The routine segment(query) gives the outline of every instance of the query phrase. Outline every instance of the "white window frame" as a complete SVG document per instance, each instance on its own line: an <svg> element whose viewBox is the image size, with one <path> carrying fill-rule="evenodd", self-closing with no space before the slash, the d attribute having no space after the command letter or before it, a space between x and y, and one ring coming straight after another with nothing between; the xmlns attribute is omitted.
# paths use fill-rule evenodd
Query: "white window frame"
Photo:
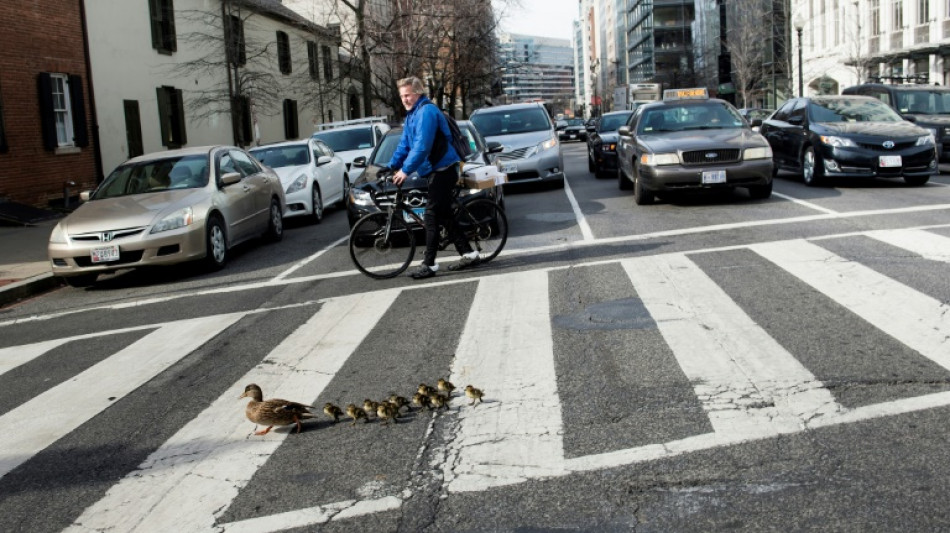
<svg viewBox="0 0 950 533"><path fill-rule="evenodd" d="M58 73L50 73L53 108L57 138L57 145L61 147L68 146L74 146L74 139L72 109L70 98L69 84L67 75Z"/></svg>

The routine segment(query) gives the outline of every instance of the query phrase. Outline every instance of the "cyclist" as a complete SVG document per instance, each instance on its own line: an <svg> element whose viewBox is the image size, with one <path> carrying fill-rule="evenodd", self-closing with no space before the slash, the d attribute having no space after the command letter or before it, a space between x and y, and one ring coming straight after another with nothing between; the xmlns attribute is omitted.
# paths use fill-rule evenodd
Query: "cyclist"
<svg viewBox="0 0 950 533"><path fill-rule="evenodd" d="M413 278L422 279L435 276L439 268L436 258L439 242L439 226L443 225L455 233L451 237L461 258L457 263L449 266L449 270L459 270L478 264L480 260L478 252L473 250L467 239L459 232L455 232L451 223L453 191L460 177L460 157L453 148L450 139L451 133L441 111L425 95L425 89L421 80L415 76L398 80L397 85L402 103L408 112L400 141L388 165L390 169L397 170L392 182L400 186L411 173L416 172L428 179L428 199L423 219L426 237L426 247L422 263L408 274ZM433 150L445 145L444 154L440 157ZM442 135L445 142L436 142L436 135Z"/></svg>

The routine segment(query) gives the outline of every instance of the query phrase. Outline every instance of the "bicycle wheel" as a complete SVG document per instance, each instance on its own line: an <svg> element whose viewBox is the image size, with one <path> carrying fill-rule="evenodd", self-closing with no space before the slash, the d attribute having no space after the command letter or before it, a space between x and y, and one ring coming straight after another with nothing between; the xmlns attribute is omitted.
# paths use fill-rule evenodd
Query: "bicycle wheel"
<svg viewBox="0 0 950 533"><path fill-rule="evenodd" d="M415 254L415 237L412 230L402 217L402 212L398 211L391 216L387 213L372 213L365 216L355 223L350 233L349 246L351 258L358 269L369 277L380 279L395 277L407 269Z"/></svg>
<svg viewBox="0 0 950 533"><path fill-rule="evenodd" d="M507 240L508 234L508 227L507 218L503 210L495 203L486 199L478 199L462 204L459 208L455 221L458 231L462 232L471 243L473 248L478 251L482 262L488 262L497 256L503 248Z"/></svg>

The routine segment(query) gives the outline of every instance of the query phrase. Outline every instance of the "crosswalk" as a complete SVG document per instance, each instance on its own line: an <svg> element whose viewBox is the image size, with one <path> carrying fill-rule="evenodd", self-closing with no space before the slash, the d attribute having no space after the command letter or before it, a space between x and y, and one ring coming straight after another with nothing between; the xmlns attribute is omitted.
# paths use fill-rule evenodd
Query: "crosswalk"
<svg viewBox="0 0 950 533"><path fill-rule="evenodd" d="M66 354L72 343L138 332L130 344L32 397L23 396L0 414L5 432L0 433L0 492L17 496L0 500L0 529L15 530L4 508L24 504L20 487L30 472L42 471L52 450L76 447L67 441L78 431L117 431L99 420L122 410L145 386L175 371L193 353L228 336L237 340L214 347L234 367L210 385L220 394L98 490L62 508L66 531L276 531L398 509L414 493L412 483L382 485L378 478L409 479L418 474L421 455L438 458L439 484L450 495L599 470L950 404L950 238L938 231L906 229L725 247L717 250L646 255L566 267L492 274L456 282L387 289L325 299L297 309L287 334L259 360L236 357L244 338L260 337L245 324L249 315L279 314L280 309L239 312L114 329L0 349L0 384L19 367ZM459 386L473 382L486 389L486 402L472 408L460 398L450 413L414 416L411 424L332 430L326 422L298 435L281 430L256 438L237 398L247 383L259 383L266 395L313 403L351 401L393 390L412 390L423 368L432 379L446 375ZM325 478L305 506L258 509L241 504L258 485L289 482L280 466L290 455L305 469L331 473L337 468L365 469L367 479L358 482ZM834 334L832 316L825 332L798 331L798 337L777 334L778 328L794 329L797 322L815 324L809 313L832 309L870 338L852 352L815 355L814 343ZM644 420L667 416L633 404L653 395L685 399L666 428L618 422L627 409ZM392 340L407 321L453 317L444 307L457 306L461 318L416 339ZM870 369L895 377L891 385L849 396L842 391L848 379L858 379ZM900 279L883 258L915 261L923 281ZM743 269L757 271L761 294L740 287ZM361 450L373 467L335 455L338 448ZM887 358L856 352L867 346L895 346ZM584 436L609 433L615 442L597 444ZM395 438L398 450L374 450ZM441 306L423 305L438 290ZM418 351L403 354L402 341Z"/></svg>

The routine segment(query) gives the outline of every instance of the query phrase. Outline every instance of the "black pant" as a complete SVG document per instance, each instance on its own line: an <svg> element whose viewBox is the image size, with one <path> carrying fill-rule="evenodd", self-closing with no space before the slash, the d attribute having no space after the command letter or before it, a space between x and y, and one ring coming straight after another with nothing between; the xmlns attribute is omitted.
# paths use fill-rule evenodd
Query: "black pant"
<svg viewBox="0 0 950 533"><path fill-rule="evenodd" d="M439 225L446 227L458 253L463 254L473 251L470 244L464 236L456 231L452 219L453 190L459 178L459 168L457 164L442 171L436 171L428 176L428 193L427 204L423 219L426 235L426 248L423 260L424 264L431 266L435 264L440 238Z"/></svg>

